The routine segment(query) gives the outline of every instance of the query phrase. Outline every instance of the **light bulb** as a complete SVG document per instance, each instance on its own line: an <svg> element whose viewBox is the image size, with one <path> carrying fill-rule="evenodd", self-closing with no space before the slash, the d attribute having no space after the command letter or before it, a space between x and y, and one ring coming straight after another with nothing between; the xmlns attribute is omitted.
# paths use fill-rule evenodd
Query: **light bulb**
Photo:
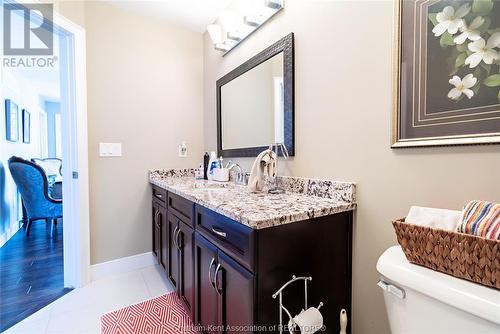
<svg viewBox="0 0 500 334"><path fill-rule="evenodd" d="M214 45L215 44L219 44L223 42L222 33L222 29L220 25L214 24L210 24L212 25L207 26L207 30Z"/></svg>

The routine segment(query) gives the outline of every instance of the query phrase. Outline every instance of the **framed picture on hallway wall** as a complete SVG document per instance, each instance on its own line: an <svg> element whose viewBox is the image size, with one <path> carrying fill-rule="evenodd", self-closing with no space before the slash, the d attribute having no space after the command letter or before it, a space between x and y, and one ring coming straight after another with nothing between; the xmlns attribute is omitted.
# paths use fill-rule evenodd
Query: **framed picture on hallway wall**
<svg viewBox="0 0 500 334"><path fill-rule="evenodd" d="M395 0L395 25L393 113L393 129L392 148L406 147L500 143L500 1L484 0Z"/></svg>
<svg viewBox="0 0 500 334"><path fill-rule="evenodd" d="M19 115L18 106L13 102L9 99L5 99L5 107L6 129L6 141L17 142L19 139Z"/></svg>
<svg viewBox="0 0 500 334"><path fill-rule="evenodd" d="M23 143L30 143L30 114L27 110L23 109L22 112L22 118L23 138Z"/></svg>

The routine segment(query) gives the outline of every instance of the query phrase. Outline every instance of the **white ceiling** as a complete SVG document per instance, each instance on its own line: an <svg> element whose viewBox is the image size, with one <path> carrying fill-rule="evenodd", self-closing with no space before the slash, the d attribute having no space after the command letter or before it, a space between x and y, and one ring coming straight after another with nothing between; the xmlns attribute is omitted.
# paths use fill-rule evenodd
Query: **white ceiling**
<svg viewBox="0 0 500 334"><path fill-rule="evenodd" d="M147 1L131 0L107 0L108 2L125 9L141 12L147 15L157 17L165 20L171 23L179 25L191 30L202 33L206 30L206 26L214 22L217 18L230 4L233 0L151 0Z"/></svg>

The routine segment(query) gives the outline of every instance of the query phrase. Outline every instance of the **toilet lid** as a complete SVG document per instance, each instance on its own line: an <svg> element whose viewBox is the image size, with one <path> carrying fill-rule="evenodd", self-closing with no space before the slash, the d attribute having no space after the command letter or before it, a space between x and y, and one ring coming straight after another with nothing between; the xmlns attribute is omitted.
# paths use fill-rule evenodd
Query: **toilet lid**
<svg viewBox="0 0 500 334"><path fill-rule="evenodd" d="M470 313L500 325L500 291L494 289L438 272L424 267L412 264L408 262L400 246L393 246L385 251L379 259L377 265L377 269L380 274L401 287L405 287L414 290L469 313Z"/></svg>

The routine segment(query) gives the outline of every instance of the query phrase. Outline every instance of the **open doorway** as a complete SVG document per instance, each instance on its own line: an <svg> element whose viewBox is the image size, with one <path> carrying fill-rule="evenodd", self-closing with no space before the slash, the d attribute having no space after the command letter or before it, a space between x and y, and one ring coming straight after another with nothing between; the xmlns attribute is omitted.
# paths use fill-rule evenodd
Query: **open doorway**
<svg viewBox="0 0 500 334"><path fill-rule="evenodd" d="M84 30L52 12L48 22L45 13L14 2L2 1L3 15L9 5L9 22L2 21L2 27L9 30L10 45L14 48L39 47L46 42L33 35L32 28L43 28L49 31L52 39L52 54L36 56L14 55L7 53L3 44L1 77L2 114L0 125L0 332L8 328L71 290L86 283L88 260L88 205L86 123L84 77ZM30 30L28 37L25 33L27 26ZM30 43L25 44L25 37L30 39Z"/></svg>

